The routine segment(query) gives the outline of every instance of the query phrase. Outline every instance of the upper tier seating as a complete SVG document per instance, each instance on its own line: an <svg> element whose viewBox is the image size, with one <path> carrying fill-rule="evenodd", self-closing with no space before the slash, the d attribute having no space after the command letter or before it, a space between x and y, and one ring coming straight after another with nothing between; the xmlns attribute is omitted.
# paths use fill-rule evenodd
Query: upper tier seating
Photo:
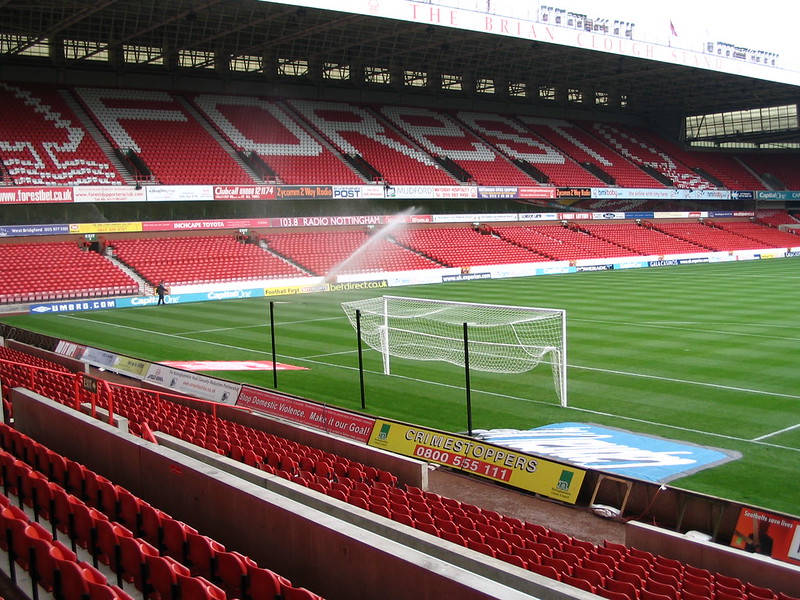
<svg viewBox="0 0 800 600"><path fill-rule="evenodd" d="M636 253L642 255L652 255L679 254L704 252L708 249L697 244L673 237L655 229L630 223L592 223L579 226L593 235L631 249Z"/></svg>
<svg viewBox="0 0 800 600"><path fill-rule="evenodd" d="M244 171L234 159L175 96L163 91L92 88L76 88L75 92L90 115L116 148L134 150L161 184L206 184L233 185L254 184L253 178Z"/></svg>
<svg viewBox="0 0 800 600"><path fill-rule="evenodd" d="M74 242L52 242L27 244L0 244L0 303L17 303L138 294L139 287L137 283L107 259L94 252L83 249Z"/></svg>
<svg viewBox="0 0 800 600"><path fill-rule="evenodd" d="M367 232L360 230L340 232L309 232L265 234L263 238L273 250L297 263L316 275L326 275L334 271L341 274L361 272L375 272L398 271L437 268L442 266L386 239L371 238Z"/></svg>
<svg viewBox="0 0 800 600"><path fill-rule="evenodd" d="M308 100L288 100L288 105L296 111L335 147L344 154L359 155L380 173L384 181L393 185L453 185L457 182L436 164L432 157L403 136L374 111L366 107L342 102L327 102Z"/></svg>
<svg viewBox="0 0 800 600"><path fill-rule="evenodd" d="M247 152L254 152L275 172L282 183L289 184L364 184L363 180L322 142L314 137L292 116L283 109L278 103L257 97L212 95L204 94L193 97L194 104L228 141L234 148Z"/></svg>
<svg viewBox="0 0 800 600"><path fill-rule="evenodd" d="M478 232L471 228L448 228L446 229L409 229L398 232L395 237L402 244L426 255L447 266L465 268L475 266L501 264L542 262L551 259L541 254L515 245L492 235Z"/></svg>
<svg viewBox="0 0 800 600"><path fill-rule="evenodd" d="M614 185L629 188L661 188L663 185L613 148L590 133L591 124L584 124L585 130L577 123L565 121L522 116L520 120L535 133L579 163L591 163L614 178Z"/></svg>
<svg viewBox="0 0 800 600"><path fill-rule="evenodd" d="M738 155L739 159L756 173L760 176L770 175L774 177L783 184L784 189L791 190L800 190L800 168L798 168L798 154L754 154L742 154Z"/></svg>
<svg viewBox="0 0 800 600"><path fill-rule="evenodd" d="M531 249L555 260L572 260L594 258L605 258L629 256L636 254L629 249L593 236L583 231L556 225L527 227L503 226L493 228L502 238Z"/></svg>
<svg viewBox="0 0 800 600"><path fill-rule="evenodd" d="M531 130L512 118L501 115L464 111L459 111L454 115L464 124L508 158L520 160L531 164L549 178L548 184L558 186L606 187L604 183L558 149L535 135Z"/></svg>
<svg viewBox="0 0 800 600"><path fill-rule="evenodd" d="M639 129L604 123L594 123L591 128L594 134L629 160L639 165L653 168L671 180L671 186L680 188L699 189L711 189L715 187L708 181L695 173L676 159L640 136Z"/></svg>
<svg viewBox="0 0 800 600"><path fill-rule="evenodd" d="M800 189L798 158L790 154L731 154L709 151L691 152L646 128L491 113L297 99L277 100L257 97L198 93L183 97L165 91L79 87L70 89L42 84L0 84L0 150L0 185L120 185L127 181L81 121L90 118L115 149L134 150L152 173L153 183L171 184L252 185L256 182L234 151L255 152L274 173L277 183L357 185L381 180L392 185L455 185L459 181L433 158L449 158L469 173L472 183L493 186L541 186L511 161L519 158L538 168L554 186L649 188L669 187L643 170L652 166L682 188L707 189L715 185L691 170L697 167L729 189ZM374 171L357 172L344 155L364 160ZM608 183L582 166L589 162L613 178ZM87 115L77 116L70 99L80 102ZM765 183L758 178L773 175L780 183Z"/></svg>
<svg viewBox="0 0 800 600"><path fill-rule="evenodd" d="M98 185L123 184L124 180L110 163L107 157L54 87L29 84L15 85L0 82L0 159L16 185Z"/></svg>
<svg viewBox="0 0 800 600"><path fill-rule="evenodd" d="M123 239L109 241L118 258L139 273L145 280L154 285L163 280L170 285L224 282L307 276L304 272L282 259L254 245L240 243L232 236L190 236L192 237Z"/></svg>
<svg viewBox="0 0 800 600"><path fill-rule="evenodd" d="M448 158L466 171L471 177L471 182L483 185L508 185L529 186L538 184L488 144L469 132L446 113L426 108L395 106L381 106L380 112L417 144L432 156Z"/></svg>
<svg viewBox="0 0 800 600"><path fill-rule="evenodd" d="M662 151L666 152L673 161L677 161L693 169L698 168L720 180L724 187L731 190L759 190L764 188L764 184L736 158L728 154L709 152L690 152L682 148L652 131L641 127L631 128L635 136L647 144Z"/></svg>

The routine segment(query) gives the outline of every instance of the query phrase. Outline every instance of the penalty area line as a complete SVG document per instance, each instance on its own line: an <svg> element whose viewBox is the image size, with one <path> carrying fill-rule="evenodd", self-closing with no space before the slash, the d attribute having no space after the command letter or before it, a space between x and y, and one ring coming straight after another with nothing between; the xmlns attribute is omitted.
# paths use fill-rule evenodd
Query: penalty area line
<svg viewBox="0 0 800 600"><path fill-rule="evenodd" d="M725 390L771 396L776 397L794 399L800 399L800 395L771 392L763 390L724 385L706 382L701 382L661 376L590 367L574 365L569 365L569 369L577 369L598 372L663 381Z"/></svg>
<svg viewBox="0 0 800 600"><path fill-rule="evenodd" d="M800 423L784 428L780 430L769 433L752 439L755 442L759 442L765 439L800 428Z"/></svg>

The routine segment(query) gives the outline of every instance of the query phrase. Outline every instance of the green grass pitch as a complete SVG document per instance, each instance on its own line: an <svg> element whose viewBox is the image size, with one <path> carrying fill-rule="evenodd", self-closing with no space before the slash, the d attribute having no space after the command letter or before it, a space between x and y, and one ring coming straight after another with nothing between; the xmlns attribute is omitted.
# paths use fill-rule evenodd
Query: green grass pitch
<svg viewBox="0 0 800 600"><path fill-rule="evenodd" d="M800 514L800 370L800 259L785 259L558 275L395 288L384 293L461 301L567 309L569 408L560 408L547 365L517 376L471 372L472 428L527 428L562 421L590 422L741 452L743 458L673 481L671 485L796 515ZM2 320L18 326L148 360L271 360L269 301L273 300L278 361L309 369L278 372L279 390L352 409L361 409L356 337L339 304L343 301L380 294L373 291L328 293L65 314L5 316ZM393 375L383 376L379 353L364 347L366 412L451 431L466 431L467 423L463 369L446 363L392 360ZM212 372L214 376L270 388L274 379L270 371Z"/></svg>

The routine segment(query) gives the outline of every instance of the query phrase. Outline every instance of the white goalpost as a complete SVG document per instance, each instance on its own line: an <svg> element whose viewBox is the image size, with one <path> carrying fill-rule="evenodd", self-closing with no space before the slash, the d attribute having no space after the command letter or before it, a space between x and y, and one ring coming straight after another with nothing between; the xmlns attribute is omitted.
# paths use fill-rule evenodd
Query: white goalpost
<svg viewBox="0 0 800 600"><path fill-rule="evenodd" d="M390 357L430 361L444 361L464 367L467 359L469 369L500 373L520 373L528 371L542 363L551 365L555 389L561 406L567 406L566 310L434 300L393 296L380 297L341 303L344 311L353 327L360 330L362 341L382 354L384 374L390 374Z"/></svg>

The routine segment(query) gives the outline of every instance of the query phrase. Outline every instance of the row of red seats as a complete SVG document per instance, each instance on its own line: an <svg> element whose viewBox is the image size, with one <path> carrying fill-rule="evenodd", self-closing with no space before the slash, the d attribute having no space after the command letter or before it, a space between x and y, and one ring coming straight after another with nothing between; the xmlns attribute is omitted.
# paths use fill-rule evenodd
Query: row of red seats
<svg viewBox="0 0 800 600"><path fill-rule="evenodd" d="M77 555L61 542L53 538L49 531L36 521L31 521L25 511L13 504L8 495L3 493L0 497L0 548L8 554L8 568L12 581L17 582L16 568L19 567L29 573L32 587L31 595L37 598L39 587L57 597L66 598L87 598L91 600L132 600L130 595L117 586L110 585L104 575L89 564L79 559Z"/></svg>
<svg viewBox="0 0 800 600"><path fill-rule="evenodd" d="M82 250L73 242L9 244L0 245L0 303L16 303L76 299L138 293L138 284L129 276L108 260L96 253Z"/></svg>
<svg viewBox="0 0 800 600"><path fill-rule="evenodd" d="M5 424L0 424L0 474L6 494L18 496L20 505L27 505L34 512L34 518L49 521L51 533L40 527L43 537L65 535L71 545L73 554L81 549L87 553L91 562L79 562L87 590L64 598L78 598L92 587L111 587L118 598L130 597L123 591L129 583L146 596L156 593L163 598L210 600L272 598L287 600L322 600L319 596L303 588L292 586L289 580L261 567L244 555L226 550L224 546L136 497L127 490L96 474L82 465L52 451ZM116 576L116 586L110 585L100 569L109 568ZM48 584L53 573L38 572L39 577Z"/></svg>

